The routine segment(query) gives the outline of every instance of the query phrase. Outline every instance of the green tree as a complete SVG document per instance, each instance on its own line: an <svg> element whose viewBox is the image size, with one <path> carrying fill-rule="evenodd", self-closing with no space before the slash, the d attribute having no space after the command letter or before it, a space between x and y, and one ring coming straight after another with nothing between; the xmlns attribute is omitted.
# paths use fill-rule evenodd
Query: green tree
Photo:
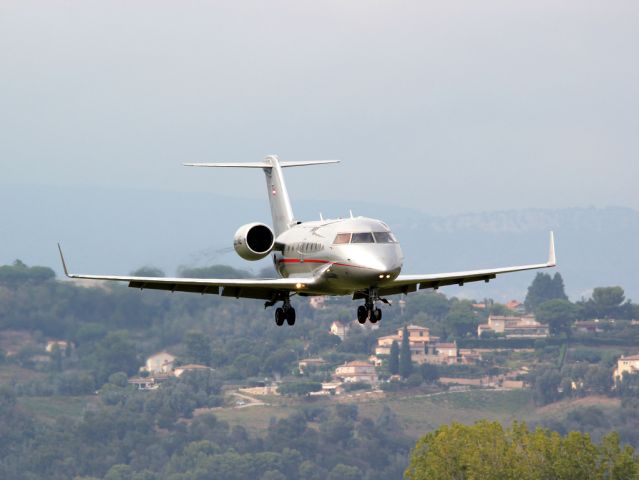
<svg viewBox="0 0 639 480"><path fill-rule="evenodd" d="M256 376L260 372L261 362L259 358L254 355L250 354L241 354L233 361L233 365L241 375L243 379L244 378Z"/></svg>
<svg viewBox="0 0 639 480"><path fill-rule="evenodd" d="M478 324L480 320L478 316L474 311L472 307L472 302L465 300L458 300L454 299L452 306L446 317L446 324L453 333L458 338L466 337L470 334L476 334Z"/></svg>
<svg viewBox="0 0 639 480"><path fill-rule="evenodd" d="M399 354L399 373L402 378L408 378L412 372L412 363L410 345L408 328L404 326L402 334L402 338L401 347Z"/></svg>
<svg viewBox="0 0 639 480"><path fill-rule="evenodd" d="M106 382L110 374L117 372L124 372L129 375L136 373L140 364L135 346L129 339L129 334L125 331L111 332L96 344L95 350L90 358L88 363L91 365L99 386Z"/></svg>
<svg viewBox="0 0 639 480"><path fill-rule="evenodd" d="M536 319L542 323L548 324L550 333L555 335L563 333L570 334L572 325L577 317L577 307L567 300L559 299L554 299L541 303L536 310Z"/></svg>
<svg viewBox="0 0 639 480"><path fill-rule="evenodd" d="M37 266L29 267L20 260L15 260L12 266L6 265L0 266L0 283L13 284L21 284L27 282L34 284L41 283L55 278L55 273L51 268Z"/></svg>
<svg viewBox="0 0 639 480"><path fill-rule="evenodd" d="M533 397L537 405L545 405L559 400L560 396L558 389L561 383L561 375L557 370L551 369L546 370L542 370L536 373L534 381Z"/></svg>
<svg viewBox="0 0 639 480"><path fill-rule="evenodd" d="M420 368L420 372L424 381L430 383L437 381L439 378L439 370L437 365L427 363L423 363Z"/></svg>
<svg viewBox="0 0 639 480"><path fill-rule="evenodd" d="M565 293L563 279L557 271L553 277L545 273L537 273L532 283L529 287L524 303L528 311L535 312L538 306L547 301L557 299L567 300L568 298Z"/></svg>
<svg viewBox="0 0 639 480"><path fill-rule="evenodd" d="M304 460L299 468L299 476L300 480L321 480L326 477L322 473L318 465L309 460Z"/></svg>
<svg viewBox="0 0 639 480"><path fill-rule="evenodd" d="M391 375L397 375L399 372L399 344L394 339L391 345L389 358L388 363L389 371Z"/></svg>
<svg viewBox="0 0 639 480"><path fill-rule="evenodd" d="M327 476L328 480L362 480L362 474L360 470L356 467L342 464L337 464L331 471L328 477Z"/></svg>
<svg viewBox="0 0 639 480"><path fill-rule="evenodd" d="M584 304L586 318L623 318L627 317L631 309L631 304L625 303L625 294L624 289L618 286L612 287L598 287L593 290L592 297Z"/></svg>
<svg viewBox="0 0 639 480"><path fill-rule="evenodd" d="M185 353L186 361L189 363L194 363L198 364L209 365L211 361L212 355L211 342L209 337L202 333L194 331L190 331L186 334L184 342L186 349Z"/></svg>
<svg viewBox="0 0 639 480"><path fill-rule="evenodd" d="M260 478L260 480L286 480L287 477L279 471L277 470L267 470Z"/></svg>
<svg viewBox="0 0 639 480"><path fill-rule="evenodd" d="M55 344L52 348L50 356L51 356L52 366L55 372L61 372L63 368L63 352L59 345Z"/></svg>
<svg viewBox="0 0 639 480"><path fill-rule="evenodd" d="M447 314L450 308L449 300L447 299L445 295L437 292L425 292L423 293L415 294L407 299L406 312L407 316L411 317L423 312L437 321L443 320Z"/></svg>
<svg viewBox="0 0 639 480"><path fill-rule="evenodd" d="M111 467L105 476L103 480L131 480L133 475L133 469L129 465L123 464L116 464Z"/></svg>
<svg viewBox="0 0 639 480"><path fill-rule="evenodd" d="M471 426L455 423L443 426L421 438L412 453L410 463L405 475L408 480L489 479L515 480L520 479L592 480L629 479L637 478L637 460L631 447L621 448L618 435L604 437L601 446L593 443L589 435L571 431L565 437L541 428L530 432L525 424L514 423L512 427L505 429L497 422L481 421Z"/></svg>

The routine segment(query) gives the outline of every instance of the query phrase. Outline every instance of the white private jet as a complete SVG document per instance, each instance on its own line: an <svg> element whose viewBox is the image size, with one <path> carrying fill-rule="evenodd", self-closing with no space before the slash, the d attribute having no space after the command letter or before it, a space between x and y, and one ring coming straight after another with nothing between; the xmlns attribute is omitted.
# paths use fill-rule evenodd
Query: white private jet
<svg viewBox="0 0 639 480"><path fill-rule="evenodd" d="M556 266L553 232L550 233L549 257L547 263L459 272L416 275L400 275L404 257L398 241L385 222L370 218L356 217L303 222L295 220L283 176L282 168L334 163L339 160L280 162L277 156L267 156L263 162L249 163L190 163L184 165L196 167L232 167L261 169L265 172L273 224L273 228L261 223L249 223L239 228L234 237L234 249L245 260L259 260L271 254L279 279L213 279L117 276L74 274L69 273L61 249L58 245L65 274L71 278L130 282L128 287L212 294L240 298L265 299L265 308L283 302L275 311L276 325L294 325L296 316L290 300L292 296L352 295L354 300L363 299L365 303L357 308L357 321L377 323L383 315L378 303L389 303L384 296L409 293L421 289L434 289L448 285L463 285L468 282L492 280L499 274Z"/></svg>

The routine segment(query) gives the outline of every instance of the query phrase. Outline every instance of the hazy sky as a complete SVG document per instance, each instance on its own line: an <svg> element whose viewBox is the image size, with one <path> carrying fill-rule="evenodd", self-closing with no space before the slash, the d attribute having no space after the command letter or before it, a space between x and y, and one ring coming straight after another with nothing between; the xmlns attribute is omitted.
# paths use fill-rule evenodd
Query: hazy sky
<svg viewBox="0 0 639 480"><path fill-rule="evenodd" d="M87 185L181 191L214 191L220 194L256 197L264 195L262 173L200 170L179 167L181 161L254 161L274 152L285 160L340 158L342 165L288 170L289 190L294 198L384 201L438 213L511 208L620 205L639 208L639 3L635 1L362 1L53 1L1 0L0 5L0 185Z"/></svg>

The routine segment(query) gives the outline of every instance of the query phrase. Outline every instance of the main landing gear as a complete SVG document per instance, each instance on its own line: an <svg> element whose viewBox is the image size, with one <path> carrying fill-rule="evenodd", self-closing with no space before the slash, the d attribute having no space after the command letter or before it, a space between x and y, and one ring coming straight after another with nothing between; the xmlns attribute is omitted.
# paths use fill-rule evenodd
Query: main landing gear
<svg viewBox="0 0 639 480"><path fill-rule="evenodd" d="M360 324L364 324L368 320L374 324L381 320L382 316L382 310L375 306L375 302L380 301L386 304L391 304L384 298L380 298L377 293L377 289L371 289L367 292L366 297L365 304L358 307L357 312L357 319Z"/></svg>
<svg viewBox="0 0 639 480"><path fill-rule="evenodd" d="M290 327L295 324L296 317L296 313L294 308L289 306L289 308L284 307L280 307L276 308L275 313L275 321L278 326L282 326L285 320Z"/></svg>
<svg viewBox="0 0 639 480"><path fill-rule="evenodd" d="M276 325L281 326L286 322L290 326L294 325L296 320L296 314L295 310L291 305L289 296L287 295L281 299L283 303L282 307L276 308L275 313L275 321ZM271 306L275 305L276 302L280 300L280 299L276 299L265 303L265 308Z"/></svg>

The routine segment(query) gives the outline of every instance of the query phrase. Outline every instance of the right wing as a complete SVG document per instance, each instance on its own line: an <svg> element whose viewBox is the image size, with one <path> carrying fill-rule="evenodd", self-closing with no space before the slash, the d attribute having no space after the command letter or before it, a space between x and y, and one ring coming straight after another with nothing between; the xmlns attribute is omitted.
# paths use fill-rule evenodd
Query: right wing
<svg viewBox="0 0 639 480"><path fill-rule="evenodd" d="M316 283L317 277L295 277L272 279L209 279L187 278L150 277L76 274L69 273L60 245L58 244L61 259L65 275L70 278L109 281L128 282L128 287L143 289L151 289L209 294L216 294L228 297L262 299L271 300L281 292L302 292Z"/></svg>

